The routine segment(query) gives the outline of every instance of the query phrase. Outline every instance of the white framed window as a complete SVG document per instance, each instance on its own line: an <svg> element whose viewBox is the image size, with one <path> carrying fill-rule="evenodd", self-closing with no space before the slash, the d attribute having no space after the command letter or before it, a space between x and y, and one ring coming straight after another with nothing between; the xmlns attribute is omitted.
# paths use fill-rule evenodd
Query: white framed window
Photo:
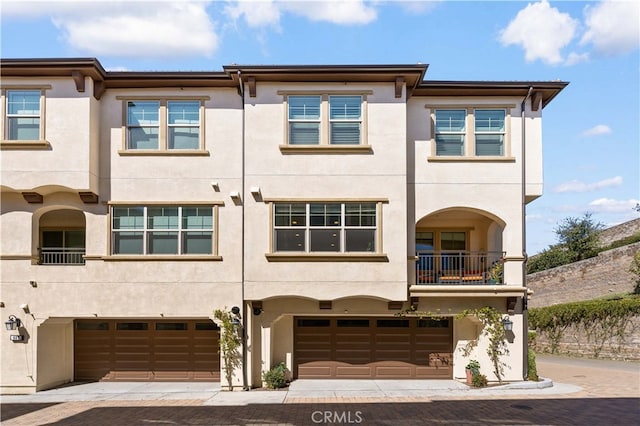
<svg viewBox="0 0 640 426"><path fill-rule="evenodd" d="M436 155L443 156L460 156L464 155L465 149L466 123L466 118L467 112L463 109L440 110L440 109L435 111L435 135Z"/></svg>
<svg viewBox="0 0 640 426"><path fill-rule="evenodd" d="M330 144L335 145L356 145L360 144L360 140L362 120L362 96L329 96Z"/></svg>
<svg viewBox="0 0 640 426"><path fill-rule="evenodd" d="M286 133L285 142L280 149L298 152L321 152L368 151L366 126L367 118L367 103L366 96L370 91L356 93L342 92L328 92L296 93L278 92L285 96L286 116Z"/></svg>
<svg viewBox="0 0 640 426"><path fill-rule="evenodd" d="M214 228L214 206L200 205L179 206L171 205L150 205L146 206L114 205L111 211L112 220L111 225L111 255L215 255Z"/></svg>
<svg viewBox="0 0 640 426"><path fill-rule="evenodd" d="M506 157L510 154L509 135L510 106L496 106L436 107L426 106L431 109L433 146L432 156L439 157L491 158Z"/></svg>
<svg viewBox="0 0 640 426"><path fill-rule="evenodd" d="M289 139L289 145L318 145L320 142L320 132L321 116L320 112L321 96L290 96L288 100Z"/></svg>
<svg viewBox="0 0 640 426"><path fill-rule="evenodd" d="M204 148L204 133L202 123L204 108L203 99L162 99L143 98L139 99L123 99L125 111L125 120L124 150L120 153L148 153L159 152L184 154L202 152Z"/></svg>
<svg viewBox="0 0 640 426"><path fill-rule="evenodd" d="M506 117L506 111L503 109L477 109L474 111L475 125L475 155L480 156L500 156L504 155L504 149L506 129L505 127Z"/></svg>
<svg viewBox="0 0 640 426"><path fill-rule="evenodd" d="M276 202L273 207L273 252L324 253L374 253L378 251L378 211L376 202Z"/></svg>
<svg viewBox="0 0 640 426"><path fill-rule="evenodd" d="M5 140L14 141L36 141L43 140L42 123L42 90L6 90L6 109Z"/></svg>

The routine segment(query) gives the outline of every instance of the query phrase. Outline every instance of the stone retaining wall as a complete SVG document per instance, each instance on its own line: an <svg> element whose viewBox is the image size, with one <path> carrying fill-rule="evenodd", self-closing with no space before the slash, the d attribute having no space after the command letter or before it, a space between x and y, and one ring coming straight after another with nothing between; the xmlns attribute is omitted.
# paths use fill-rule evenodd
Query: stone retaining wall
<svg viewBox="0 0 640 426"><path fill-rule="evenodd" d="M603 340L598 341L597 337L587 335L584 329L574 327L570 327L565 330L562 337L559 341L555 353L581 357L631 361L640 361L640 317L634 317L629 322L621 336L613 336ZM552 353L552 339L542 332L537 334L531 345L536 352L545 353Z"/></svg>
<svg viewBox="0 0 640 426"><path fill-rule="evenodd" d="M542 307L562 303L592 299L614 294L629 293L633 291L636 285L635 278L629 270L634 254L640 250L640 242L600 253L597 257L535 273L527 275L527 285L534 293L529 303L529 307Z"/></svg>
<svg viewBox="0 0 640 426"><path fill-rule="evenodd" d="M606 229L600 232L599 235L600 246L602 247L607 246L614 242L627 238L635 234L640 233L640 218L638 218Z"/></svg>

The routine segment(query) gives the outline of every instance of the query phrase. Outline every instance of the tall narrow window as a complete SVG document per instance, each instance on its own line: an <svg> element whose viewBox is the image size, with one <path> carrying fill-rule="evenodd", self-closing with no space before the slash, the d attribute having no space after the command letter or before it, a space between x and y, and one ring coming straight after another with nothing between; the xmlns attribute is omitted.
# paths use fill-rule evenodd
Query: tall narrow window
<svg viewBox="0 0 640 426"><path fill-rule="evenodd" d="M329 96L330 112L330 144L341 145L360 144L362 116L361 112L362 96Z"/></svg>
<svg viewBox="0 0 640 426"><path fill-rule="evenodd" d="M505 121L505 110L475 110L475 153L479 156L500 156L504 155Z"/></svg>
<svg viewBox="0 0 640 426"><path fill-rule="evenodd" d="M198 149L200 137L200 101L168 101L168 149Z"/></svg>
<svg viewBox="0 0 640 426"><path fill-rule="evenodd" d="M464 155L465 126L466 110L436 110L435 115L435 131L436 155L443 156L460 156Z"/></svg>
<svg viewBox="0 0 640 426"><path fill-rule="evenodd" d="M8 140L28 141L36 141L41 139L40 124L41 126L41 104L40 106L41 91L37 90L12 90L7 92L7 134L6 136Z"/></svg>
<svg viewBox="0 0 640 426"><path fill-rule="evenodd" d="M112 231L113 235L112 244L112 250L114 254L144 254L144 207L113 207L113 216Z"/></svg>
<svg viewBox="0 0 640 426"><path fill-rule="evenodd" d="M289 139L289 144L294 145L316 145L320 143L320 110L321 96L289 96L288 101Z"/></svg>
<svg viewBox="0 0 640 426"><path fill-rule="evenodd" d="M297 203L276 204L274 209L275 239L275 251L305 251L306 219L306 205Z"/></svg>
<svg viewBox="0 0 640 426"><path fill-rule="evenodd" d="M127 101L127 145L128 149L148 149L155 150L159 149L159 114L160 102L156 101Z"/></svg>

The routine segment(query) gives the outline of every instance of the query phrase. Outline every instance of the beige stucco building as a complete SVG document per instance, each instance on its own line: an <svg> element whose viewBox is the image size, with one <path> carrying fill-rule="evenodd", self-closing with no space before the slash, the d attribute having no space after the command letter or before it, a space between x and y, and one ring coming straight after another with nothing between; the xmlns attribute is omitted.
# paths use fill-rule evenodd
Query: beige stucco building
<svg viewBox="0 0 640 426"><path fill-rule="evenodd" d="M462 378L468 358L478 359L489 380L495 380L478 321L457 316L462 310L491 306L512 322L503 380L522 380L526 372L526 288L523 281L524 248L524 206L542 193L542 109L568 84L563 82L466 82L425 80L427 65L321 66L225 66L221 72L106 72L96 59L3 59L0 132L2 201L0 262L2 286L0 311L13 330L2 329L2 393L32 392L72 381L97 380L220 380L219 325L214 321L213 310L240 307L238 332L246 338L234 384L240 387L260 387L262 372L283 361L296 378ZM468 341L481 338L469 358L460 351ZM423 316L399 315L412 307Z"/></svg>

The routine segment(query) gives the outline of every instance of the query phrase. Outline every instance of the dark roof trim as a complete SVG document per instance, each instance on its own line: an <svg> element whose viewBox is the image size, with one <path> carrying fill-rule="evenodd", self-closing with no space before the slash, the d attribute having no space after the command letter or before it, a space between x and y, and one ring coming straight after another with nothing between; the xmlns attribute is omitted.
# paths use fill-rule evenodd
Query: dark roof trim
<svg viewBox="0 0 640 426"><path fill-rule="evenodd" d="M533 88L534 93L541 98L543 108L570 83L562 81L423 81L414 91L413 96L520 96L524 97L527 95L529 88Z"/></svg>

